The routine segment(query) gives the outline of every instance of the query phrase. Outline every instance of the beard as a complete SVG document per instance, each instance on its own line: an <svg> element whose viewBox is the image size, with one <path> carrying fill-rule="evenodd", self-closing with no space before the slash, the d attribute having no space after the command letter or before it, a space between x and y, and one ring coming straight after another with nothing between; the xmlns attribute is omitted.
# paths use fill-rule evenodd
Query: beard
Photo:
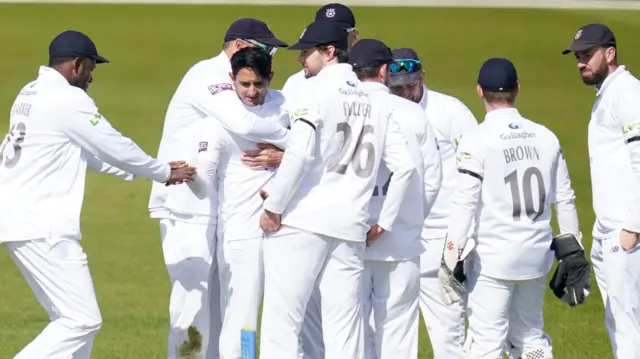
<svg viewBox="0 0 640 359"><path fill-rule="evenodd" d="M602 84L608 75L608 67L604 64L596 70L591 71L591 73L587 74L581 73L581 77L584 84L591 86L594 86Z"/></svg>

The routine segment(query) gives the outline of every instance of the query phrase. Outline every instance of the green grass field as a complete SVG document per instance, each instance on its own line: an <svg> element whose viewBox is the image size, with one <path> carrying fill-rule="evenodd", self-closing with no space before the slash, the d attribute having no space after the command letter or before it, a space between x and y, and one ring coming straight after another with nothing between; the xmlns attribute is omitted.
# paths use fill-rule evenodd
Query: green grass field
<svg viewBox="0 0 640 359"><path fill-rule="evenodd" d="M579 25L597 21L607 23L617 35L621 63L640 74L639 12L629 11L567 11L462 9L354 8L361 36L381 39L391 47L414 47L423 58L429 87L458 97L470 107L479 120L483 119L482 107L475 94L475 82L479 66L488 57L506 57L511 59L519 70L522 88L518 106L525 116L542 123L555 131L563 145L573 181L586 248L590 249L590 233L594 217L591 207L587 146L587 125L595 91L581 84L573 57L562 57L560 51L570 43ZM191 64L219 53L224 32L232 20L241 17L256 17L265 20L278 36L293 43L307 24L312 21L316 7L142 6L64 5L6 5L0 5L0 29L3 34L0 98L0 106L7 114L0 119L0 128L7 128L9 109L19 89L37 76L38 66L46 63L48 44L57 33L70 28L86 32L96 42L99 52L113 62L97 69L90 92L104 115L122 132L133 139L152 155L156 154L166 108L175 88ZM83 245L87 253L104 321L103 328L96 338L93 359L150 359L166 357L169 283L162 257L157 223L148 219L147 204L151 183L145 179L129 183L108 176L89 173L82 218ZM545 309L546 329L553 339L556 359L603 359L612 357L603 319L603 306L596 287L586 306L570 309L548 292ZM49 320L5 251L0 252L0 359L11 358L45 326ZM283 50L276 54L274 88L280 88L286 78L299 69L295 53ZM431 358L431 351L425 329L421 327L420 358Z"/></svg>

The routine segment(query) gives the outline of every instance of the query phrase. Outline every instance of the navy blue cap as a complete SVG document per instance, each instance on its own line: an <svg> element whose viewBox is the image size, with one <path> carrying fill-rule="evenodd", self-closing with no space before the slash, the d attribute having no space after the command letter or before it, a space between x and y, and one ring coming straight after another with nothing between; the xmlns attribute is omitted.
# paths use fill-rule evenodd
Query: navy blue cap
<svg viewBox="0 0 640 359"><path fill-rule="evenodd" d="M289 45L285 42L276 38L274 34L270 29L267 24L262 21L252 18L241 18L232 23L225 34L224 41L225 42L241 39L243 40L247 39L255 40L263 44L276 47L285 47Z"/></svg>
<svg viewBox="0 0 640 359"><path fill-rule="evenodd" d="M375 67L387 64L393 63L393 55L389 47L388 47L381 41L373 39L361 39L351 48L349 55L349 62L353 68Z"/></svg>
<svg viewBox="0 0 640 359"><path fill-rule="evenodd" d="M579 29L574 36L571 46L566 49L561 53L564 55L577 51L584 51L597 46L616 47L616 40L613 33L606 25L598 23L594 23L583 26Z"/></svg>
<svg viewBox="0 0 640 359"><path fill-rule="evenodd" d="M503 58L491 58L483 63L478 76L478 83L483 90L494 92L504 92L512 90L518 86L518 78L516 69L512 62Z"/></svg>
<svg viewBox="0 0 640 359"><path fill-rule="evenodd" d="M413 49L409 48L397 48L392 50L394 60L415 60L419 61L420 60L417 53Z"/></svg>
<svg viewBox="0 0 640 359"><path fill-rule="evenodd" d="M350 29L355 28L356 24L355 16L354 15L350 8L342 4L336 3L331 3L321 7L316 13L315 21L328 20L333 21L338 23L345 29Z"/></svg>
<svg viewBox="0 0 640 359"><path fill-rule="evenodd" d="M108 60L98 55L96 47L93 41L86 35L80 32L72 30L67 30L56 36L49 45L49 58L58 58L62 57L77 58L92 58L97 64L110 62Z"/></svg>
<svg viewBox="0 0 640 359"><path fill-rule="evenodd" d="M300 50L309 49L316 46L327 45L331 45L338 49L348 50L348 36L346 31L337 22L323 20L314 22L307 26L301 35L299 41L295 44L289 47L290 50Z"/></svg>

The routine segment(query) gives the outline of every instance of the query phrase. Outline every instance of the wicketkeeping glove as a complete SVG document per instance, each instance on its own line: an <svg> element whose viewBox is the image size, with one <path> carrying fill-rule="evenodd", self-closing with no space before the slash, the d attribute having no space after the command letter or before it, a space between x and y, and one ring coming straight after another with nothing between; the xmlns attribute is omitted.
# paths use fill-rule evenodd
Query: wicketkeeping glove
<svg viewBox="0 0 640 359"><path fill-rule="evenodd" d="M584 303L589 294L590 286L591 267L586 258L584 250L574 235L570 234L564 234L553 237L551 248L555 252L555 256L558 262L558 266L555 271L549 284L549 286L557 297L568 304L572 307Z"/></svg>
<svg viewBox="0 0 640 359"><path fill-rule="evenodd" d="M454 303L460 302L467 292L463 283L467 279L464 270L464 261L471 251L475 246L475 241L470 238L462 249L451 240L445 239L445 244L443 254L441 261L441 266L438 272L438 281L442 298L446 305L451 305Z"/></svg>

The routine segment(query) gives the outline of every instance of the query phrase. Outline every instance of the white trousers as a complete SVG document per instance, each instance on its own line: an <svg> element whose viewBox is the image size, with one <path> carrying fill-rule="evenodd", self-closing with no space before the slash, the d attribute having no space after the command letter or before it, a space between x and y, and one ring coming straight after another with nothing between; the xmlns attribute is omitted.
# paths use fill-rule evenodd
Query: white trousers
<svg viewBox="0 0 640 359"><path fill-rule="evenodd" d="M640 359L640 243L636 243L635 248L625 252L619 244L619 234L617 230L615 235L607 238L594 238L591 251L591 259L599 288L601 293L605 308L605 321L612 346L615 359Z"/></svg>
<svg viewBox="0 0 640 359"><path fill-rule="evenodd" d="M494 279L481 274L476 269L470 269L467 280L468 296L468 306L467 310L469 325L465 348L468 359L501 359L504 351L509 352L512 358L552 359L550 338L543 330L543 305L546 286L546 276L530 280L517 281Z"/></svg>
<svg viewBox="0 0 640 359"><path fill-rule="evenodd" d="M307 305L301 329L299 355L298 355L300 359L325 359L324 346L322 327L321 297L318 285L315 285L312 295Z"/></svg>
<svg viewBox="0 0 640 359"><path fill-rule="evenodd" d="M408 260L392 262L365 260L364 268L363 293L365 348L365 359L417 359L418 351L418 337L419 309L418 300L420 289L420 257Z"/></svg>
<svg viewBox="0 0 640 359"><path fill-rule="evenodd" d="M169 307L170 321L170 327L168 337L168 359L175 359L184 357L190 354L198 358L205 358L210 344L211 315L210 288L213 277L215 245L215 225L200 224L170 219L161 219L160 224L163 254L171 283L171 290Z"/></svg>
<svg viewBox="0 0 640 359"><path fill-rule="evenodd" d="M15 359L90 359L94 338L102 323L101 315L96 298L86 256L79 242L74 239L43 239L19 242L10 242L3 244L18 267L40 303L49 315L51 321L38 336L13 358Z"/></svg>
<svg viewBox="0 0 640 359"><path fill-rule="evenodd" d="M228 238L221 238L218 242L217 258L221 292L220 297L220 306L222 325L219 342L220 354L220 359L241 359L241 330L247 326L257 331L258 314L262 298L264 277L263 268L262 247L263 237L247 239L235 240Z"/></svg>
<svg viewBox="0 0 640 359"><path fill-rule="evenodd" d="M261 359L297 359L300 332L307 305L317 282L321 299L322 324L323 338L326 358L345 359L364 359L363 324L361 293L363 266L364 242L349 242L284 226L279 231L266 237L263 242L265 273L265 285L260 345Z"/></svg>
<svg viewBox="0 0 640 359"><path fill-rule="evenodd" d="M463 302L455 303L450 306L446 305L441 297L437 274L440 267L445 241L445 237L422 240L426 250L421 256L420 261L421 274L420 283L420 308L433 350L434 359L464 359L463 348L465 337L465 307Z"/></svg>

